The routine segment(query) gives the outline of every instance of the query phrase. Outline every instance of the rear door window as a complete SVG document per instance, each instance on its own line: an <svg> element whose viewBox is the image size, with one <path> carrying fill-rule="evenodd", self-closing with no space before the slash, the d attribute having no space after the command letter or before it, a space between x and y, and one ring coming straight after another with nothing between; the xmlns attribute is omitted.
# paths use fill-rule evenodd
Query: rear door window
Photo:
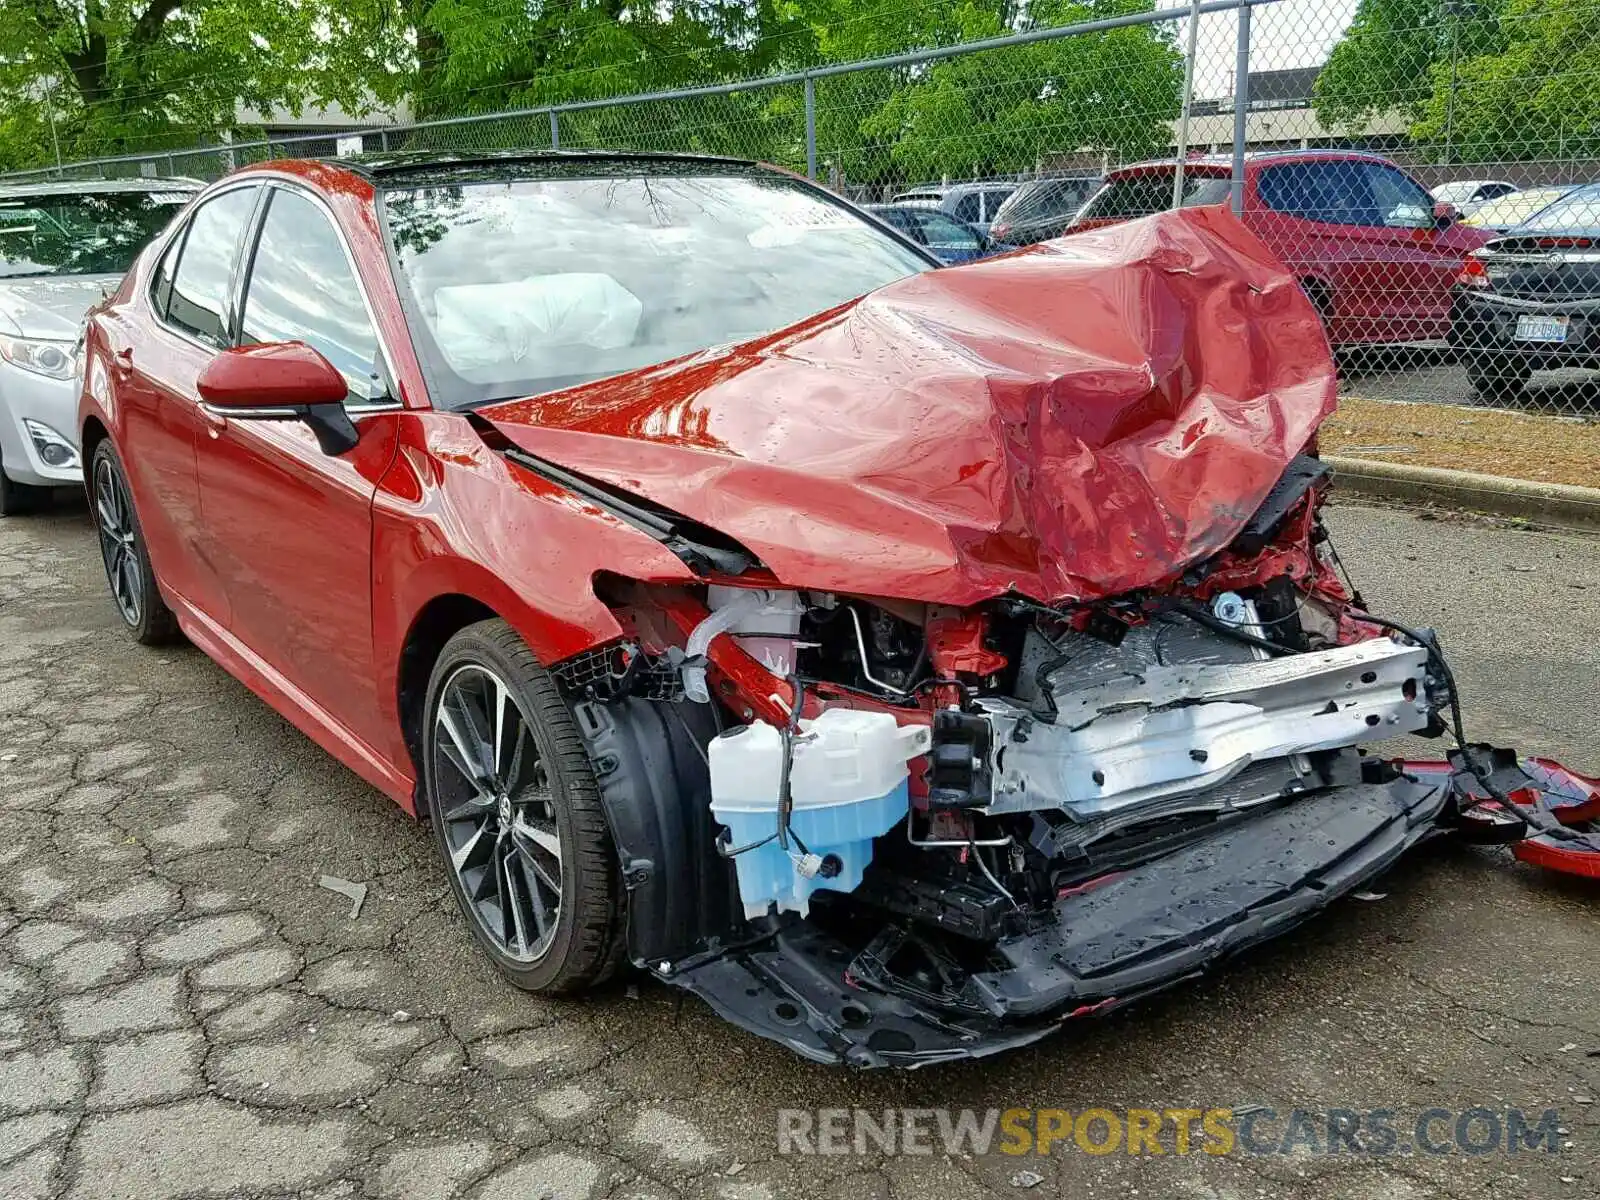
<svg viewBox="0 0 1600 1200"><path fill-rule="evenodd" d="M980 192L970 192L961 196L955 205L952 215L958 220L971 223L981 220L980 211Z"/></svg>
<svg viewBox="0 0 1600 1200"><path fill-rule="evenodd" d="M984 210L984 220L992 221L1015 189L1008 187L1001 189L987 189L983 192Z"/></svg>
<svg viewBox="0 0 1600 1200"><path fill-rule="evenodd" d="M233 324L231 302L233 283L245 230L254 210L260 190L257 186L230 190L200 205L190 220L173 279L165 316L169 324L220 350L231 344Z"/></svg>
<svg viewBox="0 0 1600 1200"><path fill-rule="evenodd" d="M154 312L161 320L166 320L173 286L173 274L182 245L183 237L180 231L171 241L162 255L153 274L151 289L151 300Z"/></svg>
<svg viewBox="0 0 1600 1200"><path fill-rule="evenodd" d="M947 252L975 253L983 247L976 231L938 211L927 211L916 215L922 229L921 242L935 250Z"/></svg>
<svg viewBox="0 0 1600 1200"><path fill-rule="evenodd" d="M1167 210L1171 205L1174 182L1172 170L1142 172L1108 181L1084 209L1082 215L1086 219L1140 217ZM1223 203L1229 198L1230 178L1209 174L1185 173L1183 207Z"/></svg>
<svg viewBox="0 0 1600 1200"><path fill-rule="evenodd" d="M1017 190L1002 209L1004 217L1014 222L1038 217L1071 216L1081 207L1088 195L1093 182L1085 180L1055 180L1040 182ZM1170 180L1167 185L1170 198Z"/></svg>
<svg viewBox="0 0 1600 1200"><path fill-rule="evenodd" d="M877 218L894 228L913 237L914 240L920 240L920 230L911 214L905 209L883 209L872 214Z"/></svg>
<svg viewBox="0 0 1600 1200"><path fill-rule="evenodd" d="M1266 207L1283 214L1322 224L1381 225L1365 162L1353 161L1317 161L1285 163L1264 168L1258 181L1258 191Z"/></svg>
<svg viewBox="0 0 1600 1200"><path fill-rule="evenodd" d="M1433 227L1433 198L1399 169L1383 164L1369 163L1365 165L1378 223L1390 228L1420 228Z"/></svg>

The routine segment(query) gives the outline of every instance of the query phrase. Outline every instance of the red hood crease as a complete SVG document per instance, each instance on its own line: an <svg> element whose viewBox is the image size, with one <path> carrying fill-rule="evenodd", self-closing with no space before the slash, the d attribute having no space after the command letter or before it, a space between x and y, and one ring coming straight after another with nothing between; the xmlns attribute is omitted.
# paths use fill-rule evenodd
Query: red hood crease
<svg viewBox="0 0 1600 1200"><path fill-rule="evenodd" d="M1040 244L1010 255L912 276L766 337L573 388L477 410L511 440L530 453L652 500L739 540L788 585L961 605L1008 592L1054 602L1097 598L1162 584L1229 543L1335 404L1335 371L1317 315L1291 275L1225 210L1200 207Z"/></svg>

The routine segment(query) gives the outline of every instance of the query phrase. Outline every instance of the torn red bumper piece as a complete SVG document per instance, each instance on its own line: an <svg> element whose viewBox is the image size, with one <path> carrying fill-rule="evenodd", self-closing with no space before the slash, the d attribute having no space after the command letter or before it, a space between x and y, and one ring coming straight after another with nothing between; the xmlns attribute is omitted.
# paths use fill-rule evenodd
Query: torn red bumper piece
<svg viewBox="0 0 1600 1200"><path fill-rule="evenodd" d="M1565 874L1600 880L1600 781L1580 774L1545 758L1531 758L1515 763L1509 752L1499 752L1503 759L1494 772L1494 782L1510 803L1509 807L1490 796L1481 782L1443 762L1404 763L1405 772L1424 779L1450 777L1458 796L1458 827L1469 840L1510 845L1513 855L1524 863Z"/></svg>

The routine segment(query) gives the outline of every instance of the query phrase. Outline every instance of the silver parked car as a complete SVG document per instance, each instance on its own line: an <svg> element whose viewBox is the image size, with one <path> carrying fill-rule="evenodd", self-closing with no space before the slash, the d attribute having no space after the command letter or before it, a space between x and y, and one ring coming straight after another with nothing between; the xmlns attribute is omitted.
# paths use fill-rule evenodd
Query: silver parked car
<svg viewBox="0 0 1600 1200"><path fill-rule="evenodd" d="M23 511L50 487L80 485L82 479L75 426L79 366L76 346L86 312L116 286L132 259L151 237L164 228L201 185L191 180L143 179L0 184L0 516Z"/></svg>
<svg viewBox="0 0 1600 1200"><path fill-rule="evenodd" d="M1012 181L996 180L945 184L920 185L892 197L891 204L912 207L927 207L937 209L987 236L990 225L1003 202L1011 195L1017 185Z"/></svg>

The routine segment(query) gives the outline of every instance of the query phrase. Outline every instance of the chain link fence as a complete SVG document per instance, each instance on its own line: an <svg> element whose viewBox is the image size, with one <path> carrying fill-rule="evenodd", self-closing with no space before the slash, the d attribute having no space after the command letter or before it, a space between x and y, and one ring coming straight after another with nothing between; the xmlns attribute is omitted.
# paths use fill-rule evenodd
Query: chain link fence
<svg viewBox="0 0 1600 1200"><path fill-rule="evenodd" d="M1587 187L1600 178L1600 0L1209 0L1154 9L1118 0L1077 10L1112 15L975 42L646 96L603 96L546 107L421 123L340 128L48 167L33 178L176 174L211 180L249 161L381 151L606 148L714 153L761 159L809 174L863 204L909 198L905 227L949 256L1069 234L1072 229L1142 215L1182 202L1228 204L1301 278L1338 348L1345 391L1356 400L1504 407L1581 419L1600 413L1600 392L1586 369L1600 363L1600 188ZM1365 450L1404 455L1419 450L1398 433ZM1412 419L1396 409L1375 422L1400 428Z"/></svg>

